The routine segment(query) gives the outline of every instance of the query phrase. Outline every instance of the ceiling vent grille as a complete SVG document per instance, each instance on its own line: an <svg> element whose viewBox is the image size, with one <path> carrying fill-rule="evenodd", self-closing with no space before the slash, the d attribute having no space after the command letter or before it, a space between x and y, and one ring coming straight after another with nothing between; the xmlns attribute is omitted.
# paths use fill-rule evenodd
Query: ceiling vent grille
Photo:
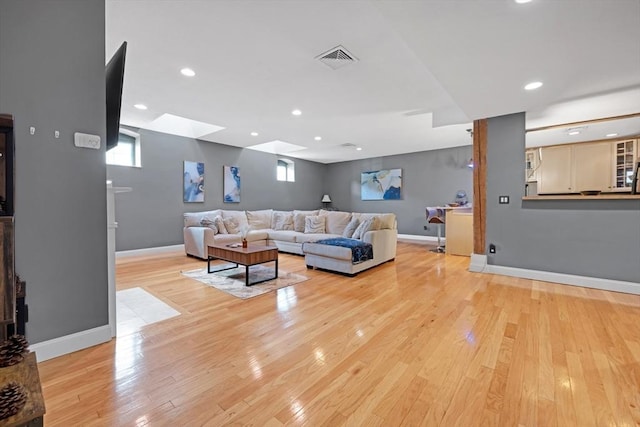
<svg viewBox="0 0 640 427"><path fill-rule="evenodd" d="M316 57L319 61L328 66L334 70L358 61L356 57L349 52L342 46L338 46Z"/></svg>

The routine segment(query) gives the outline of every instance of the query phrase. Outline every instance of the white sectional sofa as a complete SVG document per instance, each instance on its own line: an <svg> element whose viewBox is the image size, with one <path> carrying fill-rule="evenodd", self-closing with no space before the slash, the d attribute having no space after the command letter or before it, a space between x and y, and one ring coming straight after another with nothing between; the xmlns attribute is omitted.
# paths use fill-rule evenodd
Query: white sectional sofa
<svg viewBox="0 0 640 427"><path fill-rule="evenodd" d="M357 213L321 210L303 211L296 210L292 211L261 210L255 211L218 210L188 213L184 213L184 241L186 254L203 259L207 259L207 245L236 243L241 241L241 234L238 230L248 230L246 237L247 241L274 245L282 252L305 255L305 262L309 268L319 268L349 274L354 274L395 258L397 242L397 226L395 213ZM359 224L363 224L360 231L365 231L361 236L357 236L360 240L373 246L373 258L362 262L352 263L351 252L349 248L323 245L315 242L323 239L344 237L345 229L349 228L346 234ZM221 228L225 228L224 232L219 232ZM220 226L220 221L227 225ZM322 227L314 229L314 225Z"/></svg>

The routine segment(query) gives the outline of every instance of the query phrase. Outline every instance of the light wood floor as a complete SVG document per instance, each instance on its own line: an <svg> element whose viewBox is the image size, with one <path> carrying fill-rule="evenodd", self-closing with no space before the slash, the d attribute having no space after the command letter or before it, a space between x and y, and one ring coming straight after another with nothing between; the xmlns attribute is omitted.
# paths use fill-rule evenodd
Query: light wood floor
<svg viewBox="0 0 640 427"><path fill-rule="evenodd" d="M425 246L399 242L397 260L351 278L324 272L307 270L302 257L280 254L280 268L309 276L306 282L249 300L240 300L180 275L180 271L207 265L182 254L130 258L118 261L117 278L119 289L141 286L183 314L96 347L39 364L45 398L47 426L105 425L130 426L160 425L175 426L221 425L398 426L636 426L640 425L640 297L492 275L466 272L469 258L430 253Z"/></svg>

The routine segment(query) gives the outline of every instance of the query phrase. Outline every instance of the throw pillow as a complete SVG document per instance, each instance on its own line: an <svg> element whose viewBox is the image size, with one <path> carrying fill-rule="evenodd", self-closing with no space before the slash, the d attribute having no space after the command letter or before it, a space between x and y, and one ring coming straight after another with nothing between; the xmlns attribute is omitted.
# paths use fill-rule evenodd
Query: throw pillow
<svg viewBox="0 0 640 427"><path fill-rule="evenodd" d="M217 229L219 234L228 234L228 232L223 221L222 217L218 215L214 219L214 223Z"/></svg>
<svg viewBox="0 0 640 427"><path fill-rule="evenodd" d="M246 216L248 223L252 230L258 230L271 228L272 214L272 209L266 209L268 210L246 211Z"/></svg>
<svg viewBox="0 0 640 427"><path fill-rule="evenodd" d="M274 212L273 217L272 225L272 229L277 230L294 230L294 220L292 212Z"/></svg>
<svg viewBox="0 0 640 427"><path fill-rule="evenodd" d="M235 234L239 233L239 225L235 218L227 217L229 218L223 218L223 222L228 234Z"/></svg>
<svg viewBox="0 0 640 427"><path fill-rule="evenodd" d="M348 238L352 238L353 235L360 223L358 219L359 218L353 218L347 225L344 230L343 235L343 237Z"/></svg>
<svg viewBox="0 0 640 427"><path fill-rule="evenodd" d="M200 222L201 226L206 227L207 227L213 230L214 234L218 234L218 230L215 224L215 218L211 218L204 216Z"/></svg>
<svg viewBox="0 0 640 427"><path fill-rule="evenodd" d="M304 234L312 234L325 233L325 216L306 216L305 221Z"/></svg>
<svg viewBox="0 0 640 427"><path fill-rule="evenodd" d="M294 230L298 232L304 232L305 228L305 218L310 215L309 214L301 213L295 213L294 216Z"/></svg>
<svg viewBox="0 0 640 427"><path fill-rule="evenodd" d="M379 227L377 222L377 218L373 217L362 221L353 234L352 238L357 239L362 239L367 232L373 230L377 230Z"/></svg>

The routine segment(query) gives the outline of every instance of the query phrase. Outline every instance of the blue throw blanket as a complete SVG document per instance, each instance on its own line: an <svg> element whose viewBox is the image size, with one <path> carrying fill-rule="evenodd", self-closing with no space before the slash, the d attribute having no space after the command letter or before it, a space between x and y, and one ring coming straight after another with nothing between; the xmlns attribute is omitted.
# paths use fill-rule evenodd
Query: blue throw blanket
<svg viewBox="0 0 640 427"><path fill-rule="evenodd" d="M373 258L373 248L371 244L356 239L346 238L330 238L317 241L314 243L351 248L352 253L352 263L355 264L363 262Z"/></svg>

